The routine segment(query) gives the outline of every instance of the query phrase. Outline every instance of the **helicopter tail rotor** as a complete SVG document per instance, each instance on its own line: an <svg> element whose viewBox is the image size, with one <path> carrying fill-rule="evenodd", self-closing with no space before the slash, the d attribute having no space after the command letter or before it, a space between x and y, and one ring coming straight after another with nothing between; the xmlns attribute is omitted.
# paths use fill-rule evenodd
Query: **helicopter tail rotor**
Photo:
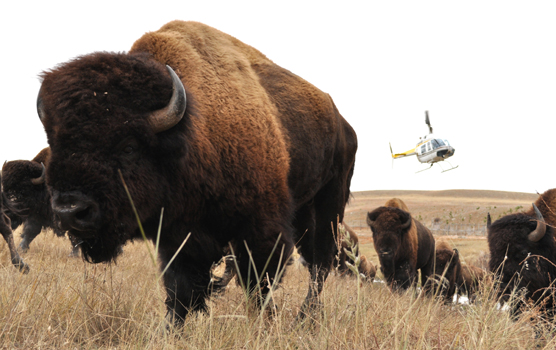
<svg viewBox="0 0 556 350"><path fill-rule="evenodd" d="M426 120L425 121L429 128L429 134L432 134L433 133L433 129L430 123L428 112L429 111L425 111L426 116Z"/></svg>
<svg viewBox="0 0 556 350"><path fill-rule="evenodd" d="M391 153L392 157L391 162L391 167L393 170L394 157L391 145L391 143L389 143Z"/></svg>

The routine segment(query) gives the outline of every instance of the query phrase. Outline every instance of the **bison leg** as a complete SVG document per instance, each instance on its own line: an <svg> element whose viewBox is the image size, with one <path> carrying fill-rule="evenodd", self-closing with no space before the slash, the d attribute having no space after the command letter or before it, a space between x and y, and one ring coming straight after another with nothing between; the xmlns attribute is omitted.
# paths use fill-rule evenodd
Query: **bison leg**
<svg viewBox="0 0 556 350"><path fill-rule="evenodd" d="M34 220L28 218L24 223L23 231L21 235L22 239L18 248L24 253L28 251L30 243L39 235L42 229L42 225Z"/></svg>
<svg viewBox="0 0 556 350"><path fill-rule="evenodd" d="M429 279L433 277L434 267L434 262L435 258L433 253L429 259L428 263L422 267L420 268L421 274L421 286L423 286L423 290L428 294L433 294L434 290L429 282L428 283ZM453 293L452 291L452 295L449 296L449 298L453 297Z"/></svg>
<svg viewBox="0 0 556 350"><path fill-rule="evenodd" d="M210 294L209 284L210 282L210 264L188 263L184 257L180 254L172 263L164 275L163 278L167 296L165 303L167 307L167 319L176 326L180 326L189 312L194 311L206 312L206 299ZM166 266L171 257L162 257L162 269Z"/></svg>
<svg viewBox="0 0 556 350"><path fill-rule="evenodd" d="M249 300L254 303L248 306L255 306L257 311L268 305L270 306L269 310L273 309L273 302L271 298L267 300L268 293L277 286L281 279L284 267L289 264L294 245L290 234L280 234L280 232L287 232L288 229L283 227L277 228L272 227L263 231L251 230L252 234L246 235L245 241L237 244L237 250L236 254L239 271L238 277L242 285L246 290L249 295ZM263 225L255 225L259 227Z"/></svg>
<svg viewBox="0 0 556 350"><path fill-rule="evenodd" d="M23 260L19 255L16 249L14 241L13 236L12 230L10 228L10 224L8 223L0 217L0 232L7 243L9 248L12 264L22 272L27 274L29 271L29 267ZM2 215L0 212L0 216Z"/></svg>
<svg viewBox="0 0 556 350"><path fill-rule="evenodd" d="M298 315L296 320L302 320L322 307L319 296L322 291L331 266L337 251L337 247L335 237L338 221L343 221L344 208L349 192L345 194L345 189L341 182L334 178L322 189L317 194L312 202L306 206L302 212L296 213L304 216L305 230L299 226L300 222L296 224L298 231L306 231L300 243L300 250L302 255L310 265L310 272L311 278L307 295Z"/></svg>
<svg viewBox="0 0 556 350"><path fill-rule="evenodd" d="M176 326L181 326L189 312L206 312L206 300L212 292L211 283L211 265L223 256L223 250L209 236L200 232L192 232L192 236L186 243L163 275L163 280L167 295L165 303L167 308L167 319ZM164 270L175 254L179 243L173 240L160 242L159 255L162 270Z"/></svg>

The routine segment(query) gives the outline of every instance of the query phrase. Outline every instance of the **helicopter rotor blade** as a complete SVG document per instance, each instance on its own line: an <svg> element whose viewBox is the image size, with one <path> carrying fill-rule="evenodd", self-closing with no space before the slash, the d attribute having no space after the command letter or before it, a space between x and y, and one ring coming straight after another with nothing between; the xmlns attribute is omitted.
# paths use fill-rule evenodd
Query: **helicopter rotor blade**
<svg viewBox="0 0 556 350"><path fill-rule="evenodd" d="M425 111L426 116L426 120L425 121L429 128L429 133L431 134L433 133L433 129L430 123L429 114L428 116L428 111Z"/></svg>

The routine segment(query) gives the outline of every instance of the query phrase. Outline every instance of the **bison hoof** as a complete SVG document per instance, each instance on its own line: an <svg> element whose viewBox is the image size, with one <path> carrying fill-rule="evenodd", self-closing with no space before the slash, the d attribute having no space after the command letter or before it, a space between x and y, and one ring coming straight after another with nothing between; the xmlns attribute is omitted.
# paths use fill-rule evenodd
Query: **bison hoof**
<svg viewBox="0 0 556 350"><path fill-rule="evenodd" d="M20 262L14 263L14 265L21 273L26 274L30 271L30 268L25 262L21 261Z"/></svg>
<svg viewBox="0 0 556 350"><path fill-rule="evenodd" d="M27 253L29 249L29 245L23 241L19 244L18 248L21 253Z"/></svg>

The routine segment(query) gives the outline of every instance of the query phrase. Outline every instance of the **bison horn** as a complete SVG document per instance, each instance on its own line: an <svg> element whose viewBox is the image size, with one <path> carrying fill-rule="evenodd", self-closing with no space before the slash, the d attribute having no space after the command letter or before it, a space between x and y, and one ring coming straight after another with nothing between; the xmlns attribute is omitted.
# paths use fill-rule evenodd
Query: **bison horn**
<svg viewBox="0 0 556 350"><path fill-rule="evenodd" d="M490 213L487 213L487 221L486 225L487 227L487 231L490 228L491 224L491 218Z"/></svg>
<svg viewBox="0 0 556 350"><path fill-rule="evenodd" d="M39 118L41 121L42 123L44 120L44 112L42 99L40 96L40 92L39 90L39 94L37 98L37 111Z"/></svg>
<svg viewBox="0 0 556 350"><path fill-rule="evenodd" d="M32 184L35 185L40 185L44 183L45 181L45 177L46 171L45 167L43 163L41 163L42 168L42 172L40 176L41 177L31 179Z"/></svg>
<svg viewBox="0 0 556 350"><path fill-rule="evenodd" d="M166 67L172 79L173 85L173 94L167 106L159 110L153 112L149 115L148 120L151 125L154 132L157 133L167 130L176 125L182 118L185 112L186 106L186 95L184 87L181 81L172 68L167 65Z"/></svg>
<svg viewBox="0 0 556 350"><path fill-rule="evenodd" d="M537 242L541 239L542 239L546 232L546 224L544 219L542 215L534 203L533 207L537 217L537 225L535 230L528 235L528 238L530 241Z"/></svg>

